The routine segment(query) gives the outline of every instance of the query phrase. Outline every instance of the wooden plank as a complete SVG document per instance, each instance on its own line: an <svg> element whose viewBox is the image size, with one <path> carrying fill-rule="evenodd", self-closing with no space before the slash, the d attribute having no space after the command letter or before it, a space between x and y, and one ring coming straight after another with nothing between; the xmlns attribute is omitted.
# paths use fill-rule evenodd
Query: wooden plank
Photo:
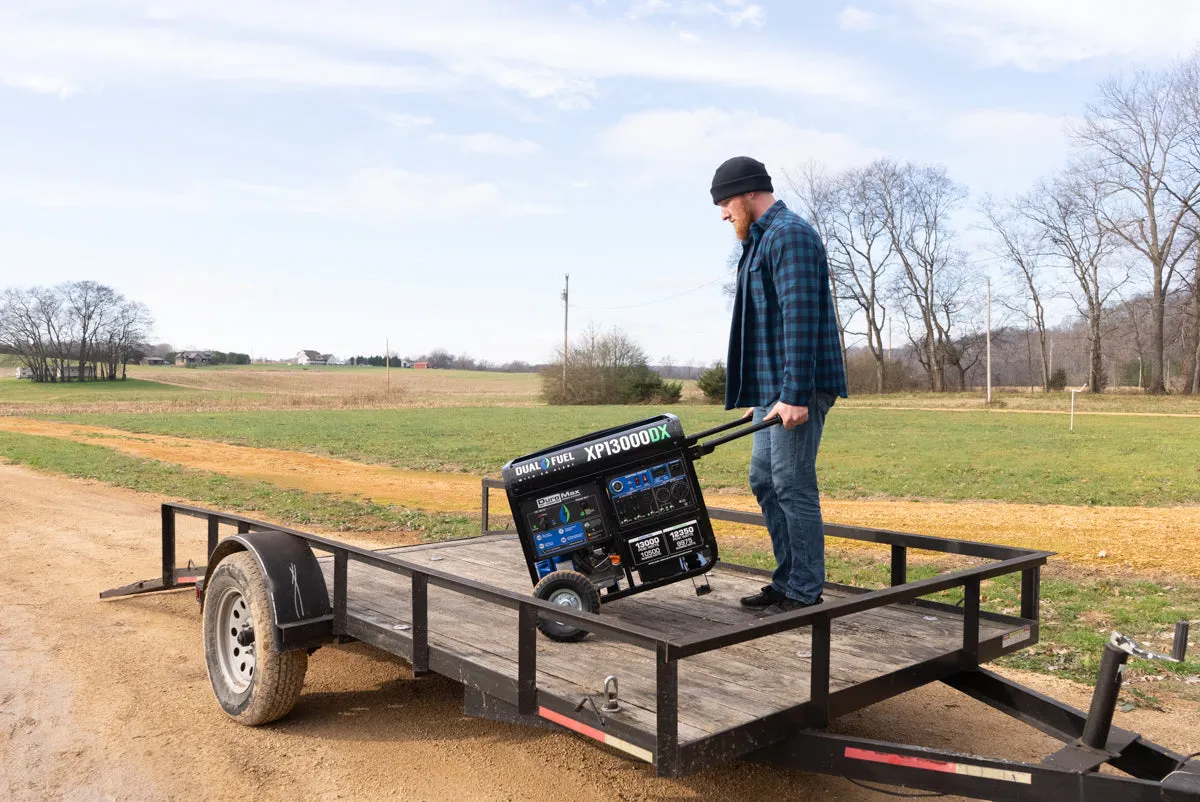
<svg viewBox="0 0 1200 802"><path fill-rule="evenodd" d="M686 743L738 726L808 700L810 659L811 639L807 628L758 639L683 660L679 665L680 740ZM951 652L961 646L961 616L904 605L866 611L833 621L831 689L836 691ZM565 700L590 694L598 700L606 674L619 676L626 724L652 737L656 726L654 657L649 651L594 635L577 644L561 644L538 638L538 685L547 692ZM690 583L679 583L605 605L604 615L662 632L667 638L754 620L754 613L738 606L737 597L757 590L762 578L717 567L710 576L715 592L701 598L693 595ZM517 682L517 612L444 589L431 586L429 602L430 645ZM517 592L528 592L531 586L517 539L503 535L381 550L418 563ZM410 581L405 577L353 562L349 565L350 611L364 621L381 628L410 623ZM1012 630L1008 626L983 620L979 631L983 640ZM850 594L827 588L830 600ZM333 566L322 560L328 578Z"/></svg>

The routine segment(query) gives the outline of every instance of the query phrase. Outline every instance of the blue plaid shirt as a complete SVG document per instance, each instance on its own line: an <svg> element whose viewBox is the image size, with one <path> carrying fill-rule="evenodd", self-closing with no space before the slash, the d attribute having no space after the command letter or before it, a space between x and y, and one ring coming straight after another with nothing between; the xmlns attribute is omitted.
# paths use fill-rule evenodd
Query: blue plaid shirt
<svg viewBox="0 0 1200 802"><path fill-rule="evenodd" d="M726 409L773 404L777 399L792 405L807 406L814 389L847 397L846 380L830 286L826 251L815 229L778 200L752 224L739 264L727 363Z"/></svg>

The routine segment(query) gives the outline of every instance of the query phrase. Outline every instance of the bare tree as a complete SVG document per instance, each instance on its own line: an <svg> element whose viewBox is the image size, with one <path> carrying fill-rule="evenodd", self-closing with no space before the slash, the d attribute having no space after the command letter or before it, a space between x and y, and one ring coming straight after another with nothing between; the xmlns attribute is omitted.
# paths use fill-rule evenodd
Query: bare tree
<svg viewBox="0 0 1200 802"><path fill-rule="evenodd" d="M830 287L843 362L846 362L846 334L850 316L843 315L840 289L846 264L840 257L839 249L834 246L840 217L840 177L831 177L817 162L809 162L795 175L784 172L786 183L799 202L801 210L812 224L826 245Z"/></svg>
<svg viewBox="0 0 1200 802"><path fill-rule="evenodd" d="M1089 105L1084 118L1074 131L1075 140L1096 159L1098 185L1105 202L1098 207L1105 226L1145 258L1151 275L1152 317L1152 374L1147 391L1164 393L1164 309L1178 265L1190 246L1191 236L1184 224L1200 194L1200 172L1196 168L1195 122L1188 117L1185 100L1197 93L1187 87L1196 74L1194 61L1173 70L1158 72L1139 71L1130 76L1111 79L1101 85L1098 99Z"/></svg>
<svg viewBox="0 0 1200 802"><path fill-rule="evenodd" d="M1019 292L1025 302L1017 309L1035 329L1038 337L1043 391L1049 392L1050 366L1044 304L1049 295L1041 262L1046 232L1035 227L1019 210L1033 205L1030 197L1025 196L1003 205L986 196L980 204L980 209L997 241L992 253L1003 261L1007 278L1019 287Z"/></svg>
<svg viewBox="0 0 1200 802"><path fill-rule="evenodd" d="M885 391L885 351L882 334L887 321L887 309L883 301L893 254L893 243L885 227L881 206L880 177L890 166L881 160L866 167L850 170L831 177L811 167L802 173L799 180L788 177L791 187L814 222L826 246L844 358L846 333L864 337L876 366L875 377L876 393ZM858 312L862 313L866 331L850 331L849 324ZM853 305L855 313L843 317L840 311L841 300Z"/></svg>
<svg viewBox="0 0 1200 802"><path fill-rule="evenodd" d="M78 380L84 380L86 365L90 362L95 363L100 362L93 353L99 333L104 329L108 321L117 311L123 299L113 288L88 280L66 283L59 288L72 325L72 340L75 344L78 366Z"/></svg>
<svg viewBox="0 0 1200 802"><path fill-rule="evenodd" d="M949 215L962 205L968 194L965 187L953 181L942 167L907 164L902 166L887 161L878 163L878 202L883 224L899 267L893 287L904 314L906 329L918 360L926 374L930 389L938 393L944 390L948 348L955 335L954 328L964 307L961 295L966 264L960 251L953 247Z"/></svg>
<svg viewBox="0 0 1200 802"><path fill-rule="evenodd" d="M1101 324L1108 299L1126 280L1110 262L1116 250L1117 238L1103 215L1103 186L1087 168L1077 165L1056 178L1040 182L1021 207L1021 214L1039 229L1047 256L1070 268L1078 291L1071 294L1077 309L1088 321L1089 360L1088 365L1088 384L1091 391L1099 393L1103 390L1102 334Z"/></svg>

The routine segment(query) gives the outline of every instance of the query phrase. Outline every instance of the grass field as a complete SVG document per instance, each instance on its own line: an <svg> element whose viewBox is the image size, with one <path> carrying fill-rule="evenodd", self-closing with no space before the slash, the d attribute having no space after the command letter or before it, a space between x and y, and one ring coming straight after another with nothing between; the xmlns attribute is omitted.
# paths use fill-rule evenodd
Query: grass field
<svg viewBox="0 0 1200 802"><path fill-rule="evenodd" d="M466 536L476 532L477 520L469 516L424 513L332 495L307 493L114 453L105 447L0 431L0 458L44 470L241 512L289 524L327 531L372 533L418 530L426 541ZM1045 571L1042 586L1042 641L1036 646L1005 659L1004 664L1056 674L1084 682L1092 681L1107 633L1114 627L1155 649L1168 651L1174 620L1200 618L1200 585L1177 581L1171 584L1140 579L1116 578L1074 571L1056 562ZM1179 666L1138 661L1127 674L1125 692L1145 706L1157 706L1160 687L1193 699L1200 695L1200 690L1178 680L1200 672L1200 665L1193 660ZM877 589L890 583L886 563L870 553L829 548L827 558L828 580ZM1012 576L982 583L983 608L1007 614L1019 611L1019 580ZM772 555L761 549L723 546L723 559L764 568L774 566ZM909 577L916 581L963 566L926 559L912 561ZM962 591L952 591L933 597L948 603L958 603Z"/></svg>
<svg viewBox="0 0 1200 802"><path fill-rule="evenodd" d="M1058 416L976 412L948 413L837 407L829 415L819 464L823 492L838 498L972 499L1077 505L1153 506L1200 503L1200 418L1134 417L1094 417L1077 420L1074 434ZM308 452L420 470L449 470L496 475L507 460L583 433L634 420L655 410L636 407L459 408L327 411L186 413L154 415L104 414L70 416L70 420L128 430ZM738 440L700 462L701 478L709 488L744 488L750 442ZM728 420L731 414L712 407L685 406L675 409L690 432Z"/></svg>

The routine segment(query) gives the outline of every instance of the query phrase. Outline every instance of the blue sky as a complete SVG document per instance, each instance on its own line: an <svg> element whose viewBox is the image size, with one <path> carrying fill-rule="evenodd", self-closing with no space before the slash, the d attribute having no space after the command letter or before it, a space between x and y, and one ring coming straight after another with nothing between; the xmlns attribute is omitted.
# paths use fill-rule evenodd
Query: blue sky
<svg viewBox="0 0 1200 802"><path fill-rule="evenodd" d="M881 156L942 163L978 197L1022 191L1067 159L1066 125L1082 112L1097 82L1113 72L1189 54L1200 39L1200 8L1190 2L1145 2L1137 16L1116 0L889 0L857 3L726 0L581 0L577 2L313 2L309 0L99 0L84 2L5 0L0 9L0 285L99 279L152 307L158 340L280 358L306 347L342 355L381 352L386 337L401 355L443 348L497 361L550 359L561 338L561 274L571 273L572 325L622 326L656 359L706 363L724 356L729 307L719 288L734 239L706 195L714 167L728 155L755 155L777 178L811 159L839 169ZM963 244L975 249L979 235L965 231Z"/></svg>

